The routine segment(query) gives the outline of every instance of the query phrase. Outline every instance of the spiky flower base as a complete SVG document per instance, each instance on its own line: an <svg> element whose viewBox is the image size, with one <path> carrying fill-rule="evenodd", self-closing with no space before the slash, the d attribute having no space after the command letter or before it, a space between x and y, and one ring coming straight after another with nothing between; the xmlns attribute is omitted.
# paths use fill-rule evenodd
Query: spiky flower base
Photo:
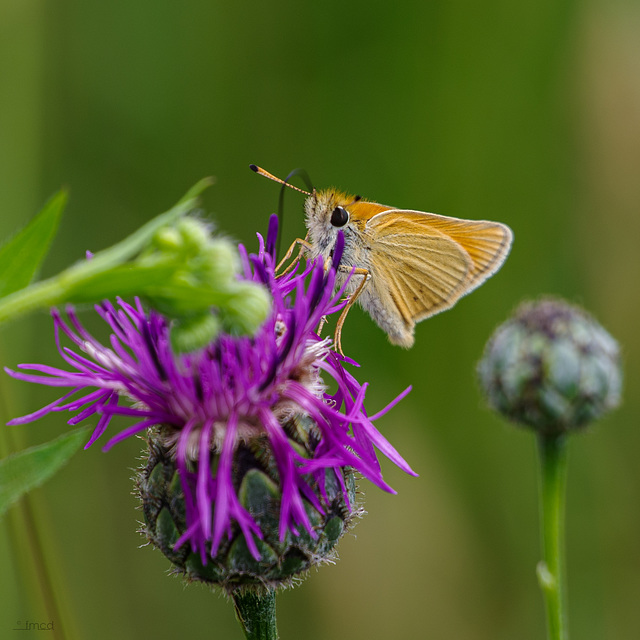
<svg viewBox="0 0 640 640"><path fill-rule="evenodd" d="M354 471L349 467L325 471L324 490L309 476L309 486L323 507L323 514L305 499L305 506L315 538L301 526L297 535L288 530L282 541L279 534L281 491L276 466L266 437L258 437L239 445L234 456L233 483L241 503L259 525L264 537L255 541L261 558L257 561L248 548L245 537L237 526L232 527L231 537L224 539L214 557L208 556L204 564L199 553L193 551L188 542L175 549L175 543L186 530L184 494L172 452L164 443L160 433L156 431L149 434L147 458L136 479L144 515L143 534L172 562L175 572L184 576L187 581L197 581L220 587L228 593L247 586L268 587L288 586L311 567L334 559L337 540L353 525L354 518L362 512L356 504L356 487ZM310 457L317 443L317 432L313 421L306 417L298 417L283 425L289 439L300 452ZM341 482L343 482L349 499L349 505L345 499ZM215 454L212 464L216 464Z"/></svg>

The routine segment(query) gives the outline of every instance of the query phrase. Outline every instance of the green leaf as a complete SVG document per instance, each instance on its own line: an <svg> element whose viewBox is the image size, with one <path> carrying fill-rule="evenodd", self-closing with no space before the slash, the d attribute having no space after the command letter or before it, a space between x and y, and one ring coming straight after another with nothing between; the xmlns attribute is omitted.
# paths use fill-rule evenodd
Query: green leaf
<svg viewBox="0 0 640 640"><path fill-rule="evenodd" d="M0 298L25 287L30 283L47 253L60 221L61 215L67 200L67 195L66 191L60 191L50 199L42 210L33 218L31 222L0 248Z"/></svg>
<svg viewBox="0 0 640 640"><path fill-rule="evenodd" d="M16 501L25 493L42 484L64 465L86 440L88 428L84 427L65 434L54 440L44 444L35 446L10 456L0 461L0 516Z"/></svg>

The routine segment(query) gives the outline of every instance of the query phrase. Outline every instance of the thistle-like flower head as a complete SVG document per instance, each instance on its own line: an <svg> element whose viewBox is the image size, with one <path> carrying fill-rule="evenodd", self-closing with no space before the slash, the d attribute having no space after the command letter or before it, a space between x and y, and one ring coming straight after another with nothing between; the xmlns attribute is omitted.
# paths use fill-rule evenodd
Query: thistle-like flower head
<svg viewBox="0 0 640 640"><path fill-rule="evenodd" d="M326 478L332 473L348 506L349 498L340 469L351 467L383 490L392 491L381 475L376 448L407 473L414 472L372 423L405 395L408 390L372 417L363 408L367 384L360 384L345 366L357 364L332 350L331 340L318 336L317 329L324 318L342 310L341 292L334 292L335 276L344 242L337 243L333 266L326 271L321 261L310 262L278 278L275 271L276 216L270 219L266 245L259 235L259 252L251 256L240 246L244 279L265 285L273 300L272 313L253 337L221 334L210 344L194 353L176 354L171 347L168 319L154 311L146 312L140 302L103 303L95 308L112 332L107 345L88 334L71 307L66 312L67 320L53 310L56 341L67 370L39 364L24 364L8 374L21 380L70 389L65 395L33 414L13 420L12 424L29 422L51 412L69 411L74 414L68 424L77 424L94 415L99 417L87 448L102 436L115 415L127 417L134 422L107 442L105 450L124 439L153 428L155 442L171 454L184 493L185 527L174 547L189 545L205 565L238 527L253 558L262 556L257 544L265 535L255 516L241 501L234 474L238 453L246 444L256 443L268 451L279 491L279 539L306 531L311 537L317 536L309 516L309 503L321 514L327 507ZM302 436L304 448L289 433L298 417L313 424ZM330 381L334 393L329 393L324 378ZM62 345L62 337L71 342L72 347Z"/></svg>

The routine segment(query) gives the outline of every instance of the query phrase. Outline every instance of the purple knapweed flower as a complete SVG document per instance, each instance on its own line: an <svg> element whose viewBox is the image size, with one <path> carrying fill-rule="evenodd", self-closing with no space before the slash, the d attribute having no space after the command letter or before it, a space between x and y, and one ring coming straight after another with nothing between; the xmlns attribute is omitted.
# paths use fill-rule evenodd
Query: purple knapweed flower
<svg viewBox="0 0 640 640"><path fill-rule="evenodd" d="M67 423L75 425L95 414L99 420L85 449L103 435L113 416L122 415L135 422L109 440L104 450L128 437L154 427L174 459L184 493L186 527L174 547L188 543L205 565L236 526L240 528L252 557L261 557L255 541L265 535L251 513L242 504L232 478L234 454L240 445L265 436L275 463L280 487L279 538L305 530L315 536L304 501L323 513L322 499L309 489L312 481L322 488L328 471L350 467L382 489L393 492L381 475L376 449L410 475L415 473L372 423L405 396L409 388L376 415L368 416L363 405L368 384L360 384L344 365L356 363L332 350L331 340L315 333L325 317L342 310L341 291L334 293L335 275L343 247L342 237L336 248L333 267L326 270L320 259L277 278L275 271L276 216L271 217L266 245L259 234L259 254L250 255L240 246L245 278L266 285L274 301L271 315L252 338L221 334L209 346L193 353L176 355L171 348L168 320L155 311L146 312L138 299L134 304L104 302L95 309L112 330L108 347L89 334L69 307L66 322L57 310L52 311L58 350L70 370L37 364L21 364L18 371L6 370L13 378L72 390L35 413L12 420L9 424L25 424L52 412L69 411L75 414ZM287 436L282 424L298 415L308 416L318 428L312 455L303 455ZM329 394L321 376L332 378L335 393ZM72 348L60 344L63 334L73 344ZM348 506L348 494L342 482L342 492Z"/></svg>

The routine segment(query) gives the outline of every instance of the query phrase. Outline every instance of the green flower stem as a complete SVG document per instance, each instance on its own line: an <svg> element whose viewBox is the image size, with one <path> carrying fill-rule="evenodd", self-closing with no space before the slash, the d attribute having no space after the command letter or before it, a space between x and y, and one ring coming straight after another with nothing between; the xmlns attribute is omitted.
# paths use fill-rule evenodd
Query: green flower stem
<svg viewBox="0 0 640 640"><path fill-rule="evenodd" d="M242 627L247 640L278 640L278 636L276 624L276 593L274 589L260 592L250 589L233 591L232 596L234 601L236 616Z"/></svg>
<svg viewBox="0 0 640 640"><path fill-rule="evenodd" d="M538 565L537 570L538 580L544 596L546 608L549 640L567 640L568 636L566 620L564 554L564 524L567 460L567 444L565 436L540 434L539 438L541 521L544 559Z"/></svg>

